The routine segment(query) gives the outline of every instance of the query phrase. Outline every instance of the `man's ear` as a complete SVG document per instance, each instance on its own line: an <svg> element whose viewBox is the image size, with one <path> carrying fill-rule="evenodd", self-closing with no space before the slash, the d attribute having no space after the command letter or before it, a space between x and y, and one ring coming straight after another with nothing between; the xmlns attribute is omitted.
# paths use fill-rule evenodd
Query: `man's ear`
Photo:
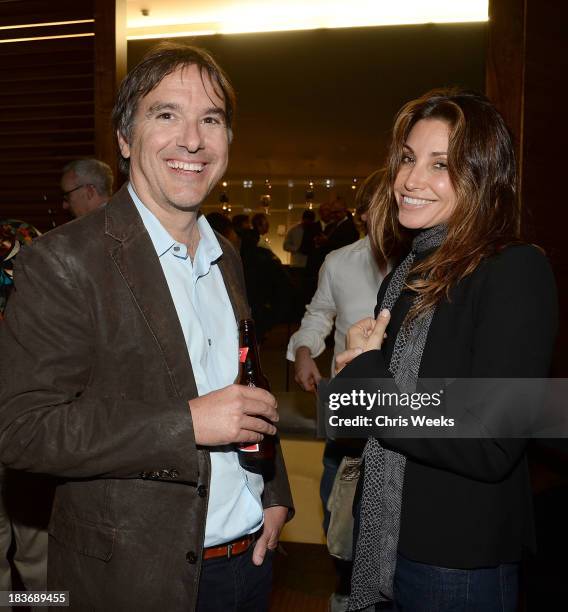
<svg viewBox="0 0 568 612"><path fill-rule="evenodd" d="M97 196L98 194L94 185L90 184L87 184L86 187L87 198L90 200Z"/></svg>
<svg viewBox="0 0 568 612"><path fill-rule="evenodd" d="M122 157L126 158L130 158L130 148L128 142L121 132L117 129L117 138L120 150Z"/></svg>

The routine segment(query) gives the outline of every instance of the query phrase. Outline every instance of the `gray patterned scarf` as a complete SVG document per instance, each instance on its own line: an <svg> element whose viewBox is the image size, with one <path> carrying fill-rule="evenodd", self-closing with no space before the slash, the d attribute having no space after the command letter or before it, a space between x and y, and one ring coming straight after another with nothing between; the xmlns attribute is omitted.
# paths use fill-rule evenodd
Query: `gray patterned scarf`
<svg viewBox="0 0 568 612"><path fill-rule="evenodd" d="M351 591L348 610L362 610L379 602L392 600L394 576L399 533L402 496L406 459L404 455L384 448L375 438L369 438L364 451L364 474L360 513L360 529L356 545ZM431 308L420 317L402 325L397 335L389 366L389 370L400 390L409 393L415 390L423 351L435 308ZM414 238L411 251L396 269L391 279L380 308L391 310L404 288L407 277L417 254L440 245L446 236L447 228L444 224L423 231Z"/></svg>

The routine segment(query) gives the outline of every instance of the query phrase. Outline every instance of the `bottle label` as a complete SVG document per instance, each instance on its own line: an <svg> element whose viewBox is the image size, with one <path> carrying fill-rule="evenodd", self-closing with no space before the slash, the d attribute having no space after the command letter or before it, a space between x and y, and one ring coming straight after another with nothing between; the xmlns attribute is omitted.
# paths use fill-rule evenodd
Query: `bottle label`
<svg viewBox="0 0 568 612"><path fill-rule="evenodd" d="M238 450L242 452L246 452L251 453L259 452L260 448L259 443L254 443L256 444L246 445L239 445Z"/></svg>
<svg viewBox="0 0 568 612"><path fill-rule="evenodd" d="M245 363L249 349L249 347L243 347L239 348L239 363Z"/></svg>

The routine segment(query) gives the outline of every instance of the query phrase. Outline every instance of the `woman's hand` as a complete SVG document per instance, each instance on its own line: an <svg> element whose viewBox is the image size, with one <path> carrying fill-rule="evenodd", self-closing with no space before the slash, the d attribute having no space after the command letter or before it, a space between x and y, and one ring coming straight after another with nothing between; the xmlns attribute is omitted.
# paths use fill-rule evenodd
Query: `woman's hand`
<svg viewBox="0 0 568 612"><path fill-rule="evenodd" d="M379 313L376 320L370 317L359 321L349 328L346 339L347 350L337 355L335 365L336 374L340 372L343 368L359 354L372 350L380 349L383 341L386 336L385 331L390 319L390 313L386 308Z"/></svg>

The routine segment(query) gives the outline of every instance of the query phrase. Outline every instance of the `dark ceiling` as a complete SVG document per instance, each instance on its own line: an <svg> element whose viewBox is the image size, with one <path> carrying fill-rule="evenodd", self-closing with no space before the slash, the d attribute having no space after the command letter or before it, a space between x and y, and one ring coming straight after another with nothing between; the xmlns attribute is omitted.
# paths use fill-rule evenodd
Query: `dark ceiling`
<svg viewBox="0 0 568 612"><path fill-rule="evenodd" d="M487 23L465 24L380 27L204 37L176 40L199 45L211 51L230 76L238 95L238 110L228 178L305 179L330 176L336 179L367 175L382 162L394 115L403 103L435 87L453 85L480 90L484 88L485 56ZM156 41L141 40L128 42L128 63L131 68Z"/></svg>

